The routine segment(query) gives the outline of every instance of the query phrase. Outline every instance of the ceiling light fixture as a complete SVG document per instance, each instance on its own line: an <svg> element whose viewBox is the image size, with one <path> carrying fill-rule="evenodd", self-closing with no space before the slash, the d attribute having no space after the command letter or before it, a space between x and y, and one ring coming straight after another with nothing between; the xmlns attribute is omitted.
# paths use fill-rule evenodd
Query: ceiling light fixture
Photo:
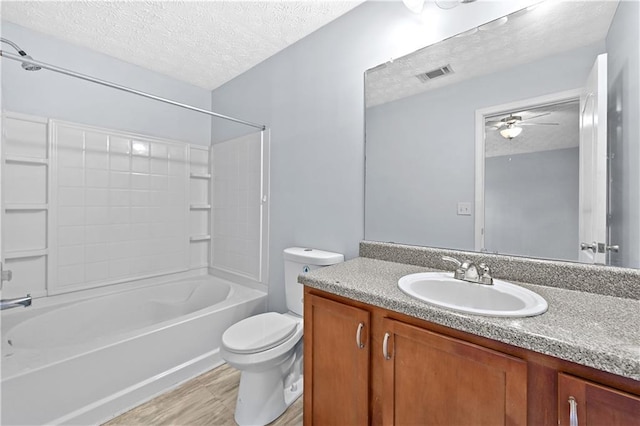
<svg viewBox="0 0 640 426"><path fill-rule="evenodd" d="M523 129L519 127L514 124L508 124L504 129L500 130L500 135L506 139L510 140L516 137L522 133Z"/></svg>

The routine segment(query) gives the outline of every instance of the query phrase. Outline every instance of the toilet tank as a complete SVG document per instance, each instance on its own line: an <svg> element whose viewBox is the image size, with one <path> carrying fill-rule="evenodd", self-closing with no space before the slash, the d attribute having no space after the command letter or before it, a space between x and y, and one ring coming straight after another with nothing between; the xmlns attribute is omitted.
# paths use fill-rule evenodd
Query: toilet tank
<svg viewBox="0 0 640 426"><path fill-rule="evenodd" d="M284 272L287 309L301 316L303 315L303 285L298 283L297 278L299 274L304 274L310 271L323 267L339 263L344 261L344 255L342 254L308 248L295 247L285 249L283 254L285 271Z"/></svg>

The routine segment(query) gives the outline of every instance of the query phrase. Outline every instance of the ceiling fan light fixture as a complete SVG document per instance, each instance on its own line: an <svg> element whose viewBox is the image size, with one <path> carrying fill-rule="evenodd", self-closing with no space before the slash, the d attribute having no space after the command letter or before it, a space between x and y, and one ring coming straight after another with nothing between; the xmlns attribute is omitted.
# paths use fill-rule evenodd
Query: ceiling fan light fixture
<svg viewBox="0 0 640 426"><path fill-rule="evenodd" d="M522 133L523 129L513 124L509 124L508 126L501 130L500 129L500 134L503 138L508 139L512 139L516 137Z"/></svg>

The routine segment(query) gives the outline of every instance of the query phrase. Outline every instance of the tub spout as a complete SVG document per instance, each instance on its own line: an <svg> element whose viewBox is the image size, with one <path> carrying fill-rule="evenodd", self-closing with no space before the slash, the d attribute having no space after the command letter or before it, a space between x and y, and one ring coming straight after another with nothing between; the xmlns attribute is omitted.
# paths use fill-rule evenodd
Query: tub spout
<svg viewBox="0 0 640 426"><path fill-rule="evenodd" d="M11 299L4 299L0 300L0 310L8 309L20 306L27 307L31 305L32 299L29 293L26 297Z"/></svg>

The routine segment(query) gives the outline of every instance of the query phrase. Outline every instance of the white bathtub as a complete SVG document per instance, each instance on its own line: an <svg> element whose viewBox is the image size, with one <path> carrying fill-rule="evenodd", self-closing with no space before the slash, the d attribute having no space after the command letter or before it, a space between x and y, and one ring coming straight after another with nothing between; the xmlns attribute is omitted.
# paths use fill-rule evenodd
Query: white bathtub
<svg viewBox="0 0 640 426"><path fill-rule="evenodd" d="M30 424L96 424L107 420L146 400L222 363L219 353L221 336L228 326L248 316L263 312L266 307L266 293L210 276L202 276L159 284L150 284L143 287L88 299L71 301L62 298L58 303L39 306L36 300L31 308L17 308L2 312L1 423L5 425Z"/></svg>

